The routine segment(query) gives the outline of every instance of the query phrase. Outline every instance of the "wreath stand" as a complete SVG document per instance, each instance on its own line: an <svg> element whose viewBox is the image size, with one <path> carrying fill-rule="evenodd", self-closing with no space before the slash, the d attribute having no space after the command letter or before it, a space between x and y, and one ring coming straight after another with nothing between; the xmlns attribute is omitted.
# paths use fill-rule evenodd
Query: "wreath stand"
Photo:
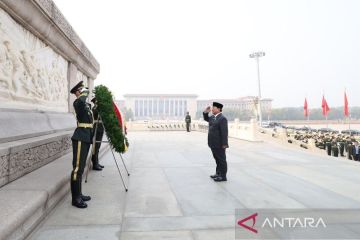
<svg viewBox="0 0 360 240"><path fill-rule="evenodd" d="M105 127L101 119L101 118L100 114L98 118L98 123L95 128L95 133L93 137L92 142L91 154L88 158L86 162L87 164L87 168L85 182L86 184L88 179L88 174L90 170L92 163L90 160L94 151L95 151L96 143L108 143L110 142L107 134L106 135L108 139L108 141L96 141L97 130L98 124L103 124L102 125L104 130L106 131ZM126 192L128 191L128 188L125 183L115 156L113 148L110 145L110 150L111 150L114 161L117 167L118 172L122 181L122 183ZM124 167L128 176L130 176L130 173L129 173L123 158L121 153L119 153L120 156Z"/></svg>

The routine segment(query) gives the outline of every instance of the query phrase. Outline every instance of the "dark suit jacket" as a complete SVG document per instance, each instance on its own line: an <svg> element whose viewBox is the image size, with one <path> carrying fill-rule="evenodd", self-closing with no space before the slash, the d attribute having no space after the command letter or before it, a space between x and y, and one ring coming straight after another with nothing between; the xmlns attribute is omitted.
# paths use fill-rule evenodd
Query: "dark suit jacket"
<svg viewBox="0 0 360 240"><path fill-rule="evenodd" d="M355 157L356 153L356 148L353 144L352 149L352 155L354 155ZM358 154L360 154L360 145L359 147Z"/></svg>
<svg viewBox="0 0 360 240"><path fill-rule="evenodd" d="M204 112L203 115L205 121L209 122L208 139L208 144L210 148L222 148L222 146L224 146L228 147L228 122L226 118L224 117L222 113L221 113L215 118L214 114L210 117L209 118L209 114Z"/></svg>
<svg viewBox="0 0 360 240"><path fill-rule="evenodd" d="M93 119L91 111L89 107L86 102L87 95L81 95L80 97L75 100L73 104L76 114L77 122L80 123L85 123L89 124L93 123ZM87 128L77 127L74 132L73 137L72 135L72 140L83 141L81 142L91 143L92 130L91 128Z"/></svg>
<svg viewBox="0 0 360 240"><path fill-rule="evenodd" d="M186 123L191 123L191 116L190 115L186 115L185 120Z"/></svg>

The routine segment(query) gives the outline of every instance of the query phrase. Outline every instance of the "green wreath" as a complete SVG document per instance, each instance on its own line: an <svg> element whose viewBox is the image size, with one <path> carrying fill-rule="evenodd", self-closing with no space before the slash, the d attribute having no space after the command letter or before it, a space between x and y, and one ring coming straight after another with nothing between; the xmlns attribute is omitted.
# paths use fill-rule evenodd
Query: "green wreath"
<svg viewBox="0 0 360 240"><path fill-rule="evenodd" d="M117 118L114 111L113 104L113 98L112 94L105 85L100 85L96 86L94 91L98 107L98 112L103 122L105 129L107 137L108 135L109 142L112 147L116 152L120 153L124 153L126 149L124 144L128 142L120 126Z"/></svg>

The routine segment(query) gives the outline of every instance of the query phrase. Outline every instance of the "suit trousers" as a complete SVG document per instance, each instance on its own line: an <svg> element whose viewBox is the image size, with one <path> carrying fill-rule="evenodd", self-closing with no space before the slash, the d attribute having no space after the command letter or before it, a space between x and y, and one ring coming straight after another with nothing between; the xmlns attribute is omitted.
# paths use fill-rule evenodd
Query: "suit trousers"
<svg viewBox="0 0 360 240"><path fill-rule="evenodd" d="M212 153L216 163L216 174L222 176L222 177L226 177L227 171L226 151L226 149L220 148L219 148L211 148Z"/></svg>

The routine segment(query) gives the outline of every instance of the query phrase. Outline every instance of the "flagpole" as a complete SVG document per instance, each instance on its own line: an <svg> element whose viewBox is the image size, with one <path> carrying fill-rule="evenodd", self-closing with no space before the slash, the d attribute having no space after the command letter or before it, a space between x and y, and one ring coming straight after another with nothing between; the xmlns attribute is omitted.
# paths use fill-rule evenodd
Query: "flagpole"
<svg viewBox="0 0 360 240"><path fill-rule="evenodd" d="M350 126L351 122L350 124L351 118L351 111L348 105L348 98L347 101L347 107L348 111L349 115L348 113L348 117L349 131L351 128ZM346 93L346 98L347 98L347 94ZM346 88L345 91L346 92Z"/></svg>
<svg viewBox="0 0 360 240"><path fill-rule="evenodd" d="M309 127L309 111L307 99L307 95L306 94L304 105L304 115L306 116L307 120L307 124Z"/></svg>
<svg viewBox="0 0 360 240"><path fill-rule="evenodd" d="M324 99L326 102L324 95L324 89L322 89L322 96L323 94L322 104L323 116L324 114L325 113L326 126L328 129L327 115L327 113L325 109L325 112L324 111L324 105L323 107L324 103ZM326 106L325 108L326 109Z"/></svg>
<svg viewBox="0 0 360 240"><path fill-rule="evenodd" d="M346 97L347 99L346 91L346 87L344 87L344 107L343 111L344 117L344 124L346 124L346 120L348 120L348 124L350 123L349 121L349 117L350 116L346 115ZM350 127L349 128L350 130Z"/></svg>
<svg viewBox="0 0 360 240"><path fill-rule="evenodd" d="M307 123L308 127L310 127L309 124L309 119L310 115L309 106L307 102ZM307 100L307 93L306 95L306 102Z"/></svg>
<svg viewBox="0 0 360 240"><path fill-rule="evenodd" d="M351 127L350 129L350 124L351 112L349 111L348 121L349 129L350 131Z"/></svg>
<svg viewBox="0 0 360 240"><path fill-rule="evenodd" d="M328 129L328 115L326 113L326 125Z"/></svg>
<svg viewBox="0 0 360 240"><path fill-rule="evenodd" d="M350 131L350 120L351 116L348 104L348 100L346 92L346 88L344 88L344 110L345 120L347 116L349 128Z"/></svg>
<svg viewBox="0 0 360 240"><path fill-rule="evenodd" d="M325 115L326 119L326 123L327 129L329 124L328 121L328 114L330 110L330 109L325 98L324 94L323 93L322 105L323 115Z"/></svg>
<svg viewBox="0 0 360 240"><path fill-rule="evenodd" d="M309 118L310 116L310 112L308 109L307 112L308 110L307 115L307 124L309 128L310 126Z"/></svg>

